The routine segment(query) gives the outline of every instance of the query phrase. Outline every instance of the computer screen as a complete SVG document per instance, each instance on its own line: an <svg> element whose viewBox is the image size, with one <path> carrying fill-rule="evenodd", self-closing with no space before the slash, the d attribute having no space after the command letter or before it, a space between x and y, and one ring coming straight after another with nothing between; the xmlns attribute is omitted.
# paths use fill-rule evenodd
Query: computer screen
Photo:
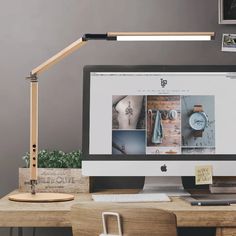
<svg viewBox="0 0 236 236"><path fill-rule="evenodd" d="M86 68L85 79L86 105L84 120L87 134L84 141L86 158L109 160L181 160L201 160L234 159L236 152L235 138L236 130L236 110L234 106L236 102L236 67L232 66L134 66L107 66L91 66Z"/></svg>

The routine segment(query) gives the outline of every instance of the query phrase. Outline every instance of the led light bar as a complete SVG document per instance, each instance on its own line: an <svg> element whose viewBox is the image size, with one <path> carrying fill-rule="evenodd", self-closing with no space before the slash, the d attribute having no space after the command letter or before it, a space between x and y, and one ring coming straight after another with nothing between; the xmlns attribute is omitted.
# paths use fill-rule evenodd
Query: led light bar
<svg viewBox="0 0 236 236"><path fill-rule="evenodd" d="M214 37L214 32L110 32L108 33L107 34L108 38L115 39L118 41L209 41L213 39Z"/></svg>
<svg viewBox="0 0 236 236"><path fill-rule="evenodd" d="M141 36L136 35L138 36L117 36L116 40L119 41L209 41L211 40L211 36L203 35L169 35L151 36L147 36L139 35Z"/></svg>

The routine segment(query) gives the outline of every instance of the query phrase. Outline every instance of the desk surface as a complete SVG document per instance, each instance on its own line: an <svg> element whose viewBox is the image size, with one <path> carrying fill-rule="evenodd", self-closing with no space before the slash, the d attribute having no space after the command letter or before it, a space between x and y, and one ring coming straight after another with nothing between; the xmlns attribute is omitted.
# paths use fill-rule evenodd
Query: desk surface
<svg viewBox="0 0 236 236"><path fill-rule="evenodd" d="M7 195L0 200L0 227L70 227L70 209L72 205L84 201L91 201L91 194L86 194L82 193L76 195L74 201L55 203L27 203L13 202L8 200ZM232 227L232 228L236 227L236 205L228 206L192 206L187 202L177 197L173 197L171 202L139 203L152 207L171 211L175 213L177 217L177 223L178 227ZM97 193L134 193L138 190L110 190ZM224 235L220 233L216 235ZM12 192L17 194L17 191Z"/></svg>

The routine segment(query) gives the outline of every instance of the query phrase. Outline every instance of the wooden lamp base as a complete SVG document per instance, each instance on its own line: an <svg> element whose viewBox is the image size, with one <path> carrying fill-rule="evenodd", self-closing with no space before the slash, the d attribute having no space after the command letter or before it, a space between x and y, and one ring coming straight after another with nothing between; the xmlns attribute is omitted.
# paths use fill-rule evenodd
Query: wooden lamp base
<svg viewBox="0 0 236 236"><path fill-rule="evenodd" d="M12 201L23 202L36 202L34 203L40 202L38 203L47 202L61 202L74 200L74 196L70 194L56 193L38 193L34 194L28 193L17 193L19 194L14 194L9 196L8 199Z"/></svg>

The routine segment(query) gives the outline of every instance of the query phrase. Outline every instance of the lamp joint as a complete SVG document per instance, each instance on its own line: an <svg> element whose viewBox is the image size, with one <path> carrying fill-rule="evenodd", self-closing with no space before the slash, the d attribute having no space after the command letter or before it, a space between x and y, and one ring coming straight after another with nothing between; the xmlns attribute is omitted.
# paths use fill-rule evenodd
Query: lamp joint
<svg viewBox="0 0 236 236"><path fill-rule="evenodd" d="M94 40L116 40L116 37L114 36L109 36L107 33L103 34L93 34L87 33L83 35L82 39L83 41Z"/></svg>
<svg viewBox="0 0 236 236"><path fill-rule="evenodd" d="M37 74L34 74L30 73L30 76L27 76L26 79L28 79L32 82L38 82L38 79Z"/></svg>

